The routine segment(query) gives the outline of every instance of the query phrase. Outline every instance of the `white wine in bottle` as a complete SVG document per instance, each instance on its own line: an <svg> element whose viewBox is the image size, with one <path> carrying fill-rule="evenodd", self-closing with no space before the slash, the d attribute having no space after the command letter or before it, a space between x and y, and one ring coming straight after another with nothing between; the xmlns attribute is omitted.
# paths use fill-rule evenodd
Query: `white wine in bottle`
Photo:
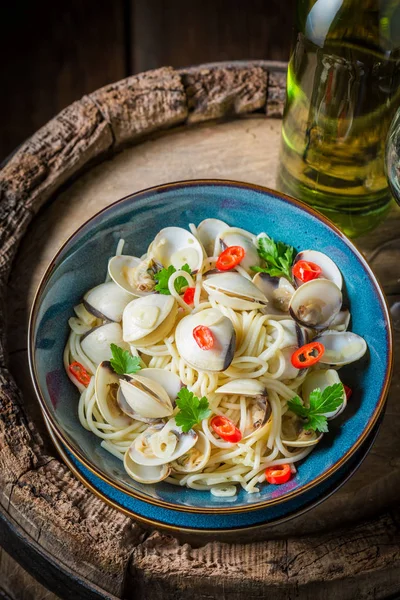
<svg viewBox="0 0 400 600"><path fill-rule="evenodd" d="M371 229L385 216L391 199L384 168L385 143L390 123L400 103L400 0L298 0L296 19L296 37L288 68L287 94L282 133L282 143L278 181L279 189L310 204L336 222L341 229L350 236L360 235Z"/></svg>

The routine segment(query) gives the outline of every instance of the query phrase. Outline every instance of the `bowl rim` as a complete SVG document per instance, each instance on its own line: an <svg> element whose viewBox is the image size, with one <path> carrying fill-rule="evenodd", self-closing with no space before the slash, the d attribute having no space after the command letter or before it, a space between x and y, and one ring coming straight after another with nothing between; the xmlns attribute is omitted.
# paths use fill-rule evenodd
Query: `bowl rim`
<svg viewBox="0 0 400 600"><path fill-rule="evenodd" d="M382 287L361 252L351 240L328 218L303 202L276 190L256 184L231 180L209 178L178 181L152 186L127 195L113 202L90 217L71 234L54 255L44 273L36 290L29 317L28 330L28 358L29 368L35 392L44 417L48 418L58 438L75 457L79 461L94 474L110 485L142 501L173 510L196 513L241 513L264 508L287 501L309 490L331 476L356 452L375 425L384 407L389 389L393 370L393 333L390 312ZM186 505L177 505L161 499L147 496L115 480L82 455L79 449L75 449L69 442L48 408L40 387L34 356L34 332L42 291L53 273L58 257L78 233L98 217L128 200L134 201L138 198L175 189L199 186L230 187L246 189L269 195L293 205L320 221L337 234L356 257L368 276L374 288L387 324L387 347L388 363L381 391L373 413L366 426L351 448L334 463L331 467L307 484L280 497L268 499L237 507L194 507Z"/></svg>
<svg viewBox="0 0 400 600"><path fill-rule="evenodd" d="M241 526L218 528L191 528L186 526L167 523L161 519L147 517L136 513L131 509L127 508L107 495L86 478L85 474L73 463L51 425L45 417L45 425L51 439L64 462L80 482L84 485L95 495L111 507L118 510L127 516L149 526L162 528L175 535L181 531L194 534L206 534L243 533L280 525L303 515L320 505L341 489L344 484L357 472L364 462L375 441L380 429L384 415L383 411L369 437L364 441L365 449L358 459L344 475L341 479L332 485L326 492L322 492L318 497L285 515L274 519L270 521ZM359 451L363 450L360 446Z"/></svg>

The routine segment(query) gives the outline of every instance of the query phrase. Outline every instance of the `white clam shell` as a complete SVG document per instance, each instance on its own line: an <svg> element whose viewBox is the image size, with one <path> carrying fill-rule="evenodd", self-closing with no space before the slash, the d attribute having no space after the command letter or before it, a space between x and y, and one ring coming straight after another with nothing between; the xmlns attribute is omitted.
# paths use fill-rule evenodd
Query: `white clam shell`
<svg viewBox="0 0 400 600"><path fill-rule="evenodd" d="M229 272L225 273L219 273L211 275L203 281L203 287L208 294L223 305L239 310L250 310L258 308L263 308L267 302L267 300L262 292L252 282L236 272Z"/></svg>
<svg viewBox="0 0 400 600"><path fill-rule="evenodd" d="M312 430L305 430L303 429L301 420L295 415L287 413L283 416L281 438L284 445L288 447L306 447L316 445L321 439L323 434L318 434Z"/></svg>
<svg viewBox="0 0 400 600"><path fill-rule="evenodd" d="M295 290L291 283L285 277L272 277L265 273L256 273L252 281L261 291L268 301L268 304L263 311L263 313L280 316L282 318L287 318L288 309L290 300Z"/></svg>
<svg viewBox="0 0 400 600"><path fill-rule="evenodd" d="M218 309L211 308L186 316L178 323L175 334L175 338L178 351L181 357L191 366L199 370L206 371L222 371L228 368L233 359L236 338L234 328L230 319L224 316ZM204 350L199 347L193 336L193 330L199 325L204 325L210 329L214 338L214 346L209 350Z"/></svg>
<svg viewBox="0 0 400 600"><path fill-rule="evenodd" d="M157 483L165 479L169 476L171 469L167 464L158 465L152 466L148 465L144 466L136 463L132 460L128 450L125 454L124 459L124 467L129 476L136 481L147 484Z"/></svg>
<svg viewBox="0 0 400 600"><path fill-rule="evenodd" d="M131 343L136 342L135 345L144 346L155 344L166 336L173 326L177 313L177 307L175 299L171 296L159 294L154 294L134 299L127 305L123 313L123 336L125 341Z"/></svg>
<svg viewBox="0 0 400 600"><path fill-rule="evenodd" d="M171 415L173 411L172 403L169 396L163 387L155 381L137 374L126 375L125 378L120 380L121 391L125 400L134 412L147 419L160 419Z"/></svg>
<svg viewBox="0 0 400 600"><path fill-rule="evenodd" d="M142 260L136 257L127 255L120 255L110 258L108 265L108 272L113 281L122 289L131 295L130 300L132 300L132 296L146 296L153 292L145 292L131 286L127 276L128 270L136 268L141 264Z"/></svg>
<svg viewBox="0 0 400 600"><path fill-rule="evenodd" d="M208 257L218 256L220 252L220 244L219 237L221 233L230 227L224 222L218 219L210 218L202 221L197 228L197 233Z"/></svg>
<svg viewBox="0 0 400 600"><path fill-rule="evenodd" d="M183 386L179 376L172 372L165 369L155 368L146 368L140 370L140 376L151 379L153 381L161 385L168 395L170 399L173 406L175 405L175 401L179 392Z"/></svg>
<svg viewBox="0 0 400 600"><path fill-rule="evenodd" d="M175 419L170 419L166 425L161 430L157 428L149 428L135 439L128 451L132 460L138 464L155 466L172 462L187 452L196 444L198 437L197 433L192 429L187 433L182 432L182 429L176 425ZM167 436L171 433L177 436L178 440L172 453L167 457L160 458L150 452L148 438L153 435L158 435Z"/></svg>
<svg viewBox="0 0 400 600"><path fill-rule="evenodd" d="M323 364L338 366L342 366L359 360L367 351L367 345L364 338L352 332L344 331L335 331L327 330L315 339L324 345L325 351L319 362Z"/></svg>
<svg viewBox="0 0 400 600"><path fill-rule="evenodd" d="M161 264L166 268L172 264L178 271L183 265L188 264L192 272L198 271L201 267L204 257L204 252L202 247L198 240L188 231L179 227L168 227L161 230L157 235L148 250L148 255Z"/></svg>
<svg viewBox="0 0 400 600"><path fill-rule="evenodd" d="M83 351L90 360L97 365L103 361L112 359L112 354L110 346L113 343L125 350L129 350L129 345L123 340L122 333L122 329L120 323L112 322L94 328L82 336L80 343Z"/></svg>
<svg viewBox="0 0 400 600"><path fill-rule="evenodd" d="M250 268L252 266L261 266L261 260L258 254L256 243L256 236L244 230L237 228L229 228L221 233L219 237L222 244L221 253L226 246L241 246L245 251L245 255L239 265L246 270L249 274L253 273Z"/></svg>
<svg viewBox="0 0 400 600"><path fill-rule="evenodd" d="M206 465L209 459L211 451L211 444L209 440L203 432L199 431L197 441L191 449L176 460L171 463L173 470L179 473L193 473L202 470Z"/></svg>
<svg viewBox="0 0 400 600"><path fill-rule="evenodd" d="M122 314L125 307L131 300L132 296L124 290L119 287L112 281L98 285L86 293L83 299L84 306L88 312L99 318L111 321L118 322L122 321Z"/></svg>
<svg viewBox="0 0 400 600"><path fill-rule="evenodd" d="M332 281L325 279L315 279L301 285L292 296L289 307L289 311L293 319L304 326L319 329L327 328L339 312L342 304L342 294L339 288Z"/></svg>
<svg viewBox="0 0 400 600"><path fill-rule="evenodd" d="M290 346L295 346L300 347L304 345L308 342L308 337L309 335L307 330L292 319L283 319L279 320L279 324L283 329L283 337L280 345L280 349L286 348ZM272 334L272 336L275 340L278 335L278 331L275 329Z"/></svg>
<svg viewBox="0 0 400 600"><path fill-rule="evenodd" d="M307 375L302 385L302 396L305 404L309 406L309 398L312 391L318 388L323 392L327 387L341 382L337 371L333 369L319 369L314 371L310 371ZM327 418L331 419L339 415L345 408L347 404L346 392L343 389L343 403L335 410L330 412L324 413Z"/></svg>
<svg viewBox="0 0 400 600"><path fill-rule="evenodd" d="M266 389L264 384L257 380L253 379L236 379L232 380L216 389L215 392L217 394L229 394L238 395L253 396L262 395L266 393Z"/></svg>
<svg viewBox="0 0 400 600"><path fill-rule="evenodd" d="M100 412L106 422L117 428L125 428L132 422L131 418L124 413L119 406L116 399L119 385L119 376L113 370L108 361L102 361L96 369L95 378L95 392L97 405Z"/></svg>
<svg viewBox="0 0 400 600"><path fill-rule="evenodd" d="M337 266L331 258L324 253L314 250L305 250L298 253L294 260L294 264L301 260L303 260L317 264L322 269L321 277L329 280L336 284L341 291L343 284L343 278ZM303 285L303 283L300 279L296 278L297 285Z"/></svg>
<svg viewBox="0 0 400 600"><path fill-rule="evenodd" d="M342 309L331 322L329 326L330 330L342 331L346 331L349 325L351 316L349 309Z"/></svg>
<svg viewBox="0 0 400 600"><path fill-rule="evenodd" d="M284 380L295 379L299 374L300 370L293 366L291 362L291 358L293 354L298 348L297 344L296 346L288 346L280 350L282 354L285 366L279 378L280 380Z"/></svg>

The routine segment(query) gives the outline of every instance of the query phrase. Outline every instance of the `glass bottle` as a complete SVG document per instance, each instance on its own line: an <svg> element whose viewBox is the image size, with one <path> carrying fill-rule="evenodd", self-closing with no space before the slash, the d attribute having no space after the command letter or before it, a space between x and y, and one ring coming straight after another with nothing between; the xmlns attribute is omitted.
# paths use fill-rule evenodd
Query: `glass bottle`
<svg viewBox="0 0 400 600"><path fill-rule="evenodd" d="M282 142L278 180L279 189L310 204L331 218L348 235L355 236L372 229L387 212L391 198L386 179L384 165L385 142L391 120L400 102L400 0L297 0L296 37L288 68L287 95L282 131Z"/></svg>

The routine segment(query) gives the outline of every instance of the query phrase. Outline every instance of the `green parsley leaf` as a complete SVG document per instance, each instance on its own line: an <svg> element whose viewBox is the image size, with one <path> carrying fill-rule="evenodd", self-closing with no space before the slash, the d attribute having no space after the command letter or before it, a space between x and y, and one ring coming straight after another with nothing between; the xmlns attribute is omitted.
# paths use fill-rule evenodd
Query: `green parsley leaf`
<svg viewBox="0 0 400 600"><path fill-rule="evenodd" d="M292 281L292 277L291 268L293 263L295 250L291 247L280 241L276 243L274 240L266 236L263 236L258 239L258 253L261 259L265 260L266 266L264 267L252 266L251 269L256 272L264 272L275 277L285 277L291 281Z"/></svg>
<svg viewBox="0 0 400 600"><path fill-rule="evenodd" d="M126 374L135 373L141 369L140 365L140 361L139 357L130 355L130 351L124 350L115 344L112 343L110 346L112 354L112 358L110 360L111 365L113 369L116 373L121 375Z"/></svg>
<svg viewBox="0 0 400 600"><path fill-rule="evenodd" d="M178 394L176 401L177 406L180 410L175 417L176 424L181 427L183 432L187 432L195 425L204 419L210 416L211 412L207 398L202 396L201 400L186 388L182 388Z"/></svg>
<svg viewBox="0 0 400 600"><path fill-rule="evenodd" d="M328 432L327 419L326 414L335 411L343 402L344 388L342 383L337 383L327 387L322 393L320 388L317 388L311 392L309 399L309 406L303 405L298 395L288 401L288 408L294 413L302 418L307 419L304 425L304 430L312 429L316 431L324 432Z"/></svg>
<svg viewBox="0 0 400 600"><path fill-rule="evenodd" d="M157 284L155 285L154 290L162 294L166 295L170 295L170 292L168 288L168 281L171 276L176 272L176 269L171 265L166 269L162 269L154 275L156 280L157 280ZM187 286L188 284L187 280L183 276L179 276L175 281L175 287L176 291L180 294L183 288ZM185 264L179 269L191 274L191 270L188 264Z"/></svg>

